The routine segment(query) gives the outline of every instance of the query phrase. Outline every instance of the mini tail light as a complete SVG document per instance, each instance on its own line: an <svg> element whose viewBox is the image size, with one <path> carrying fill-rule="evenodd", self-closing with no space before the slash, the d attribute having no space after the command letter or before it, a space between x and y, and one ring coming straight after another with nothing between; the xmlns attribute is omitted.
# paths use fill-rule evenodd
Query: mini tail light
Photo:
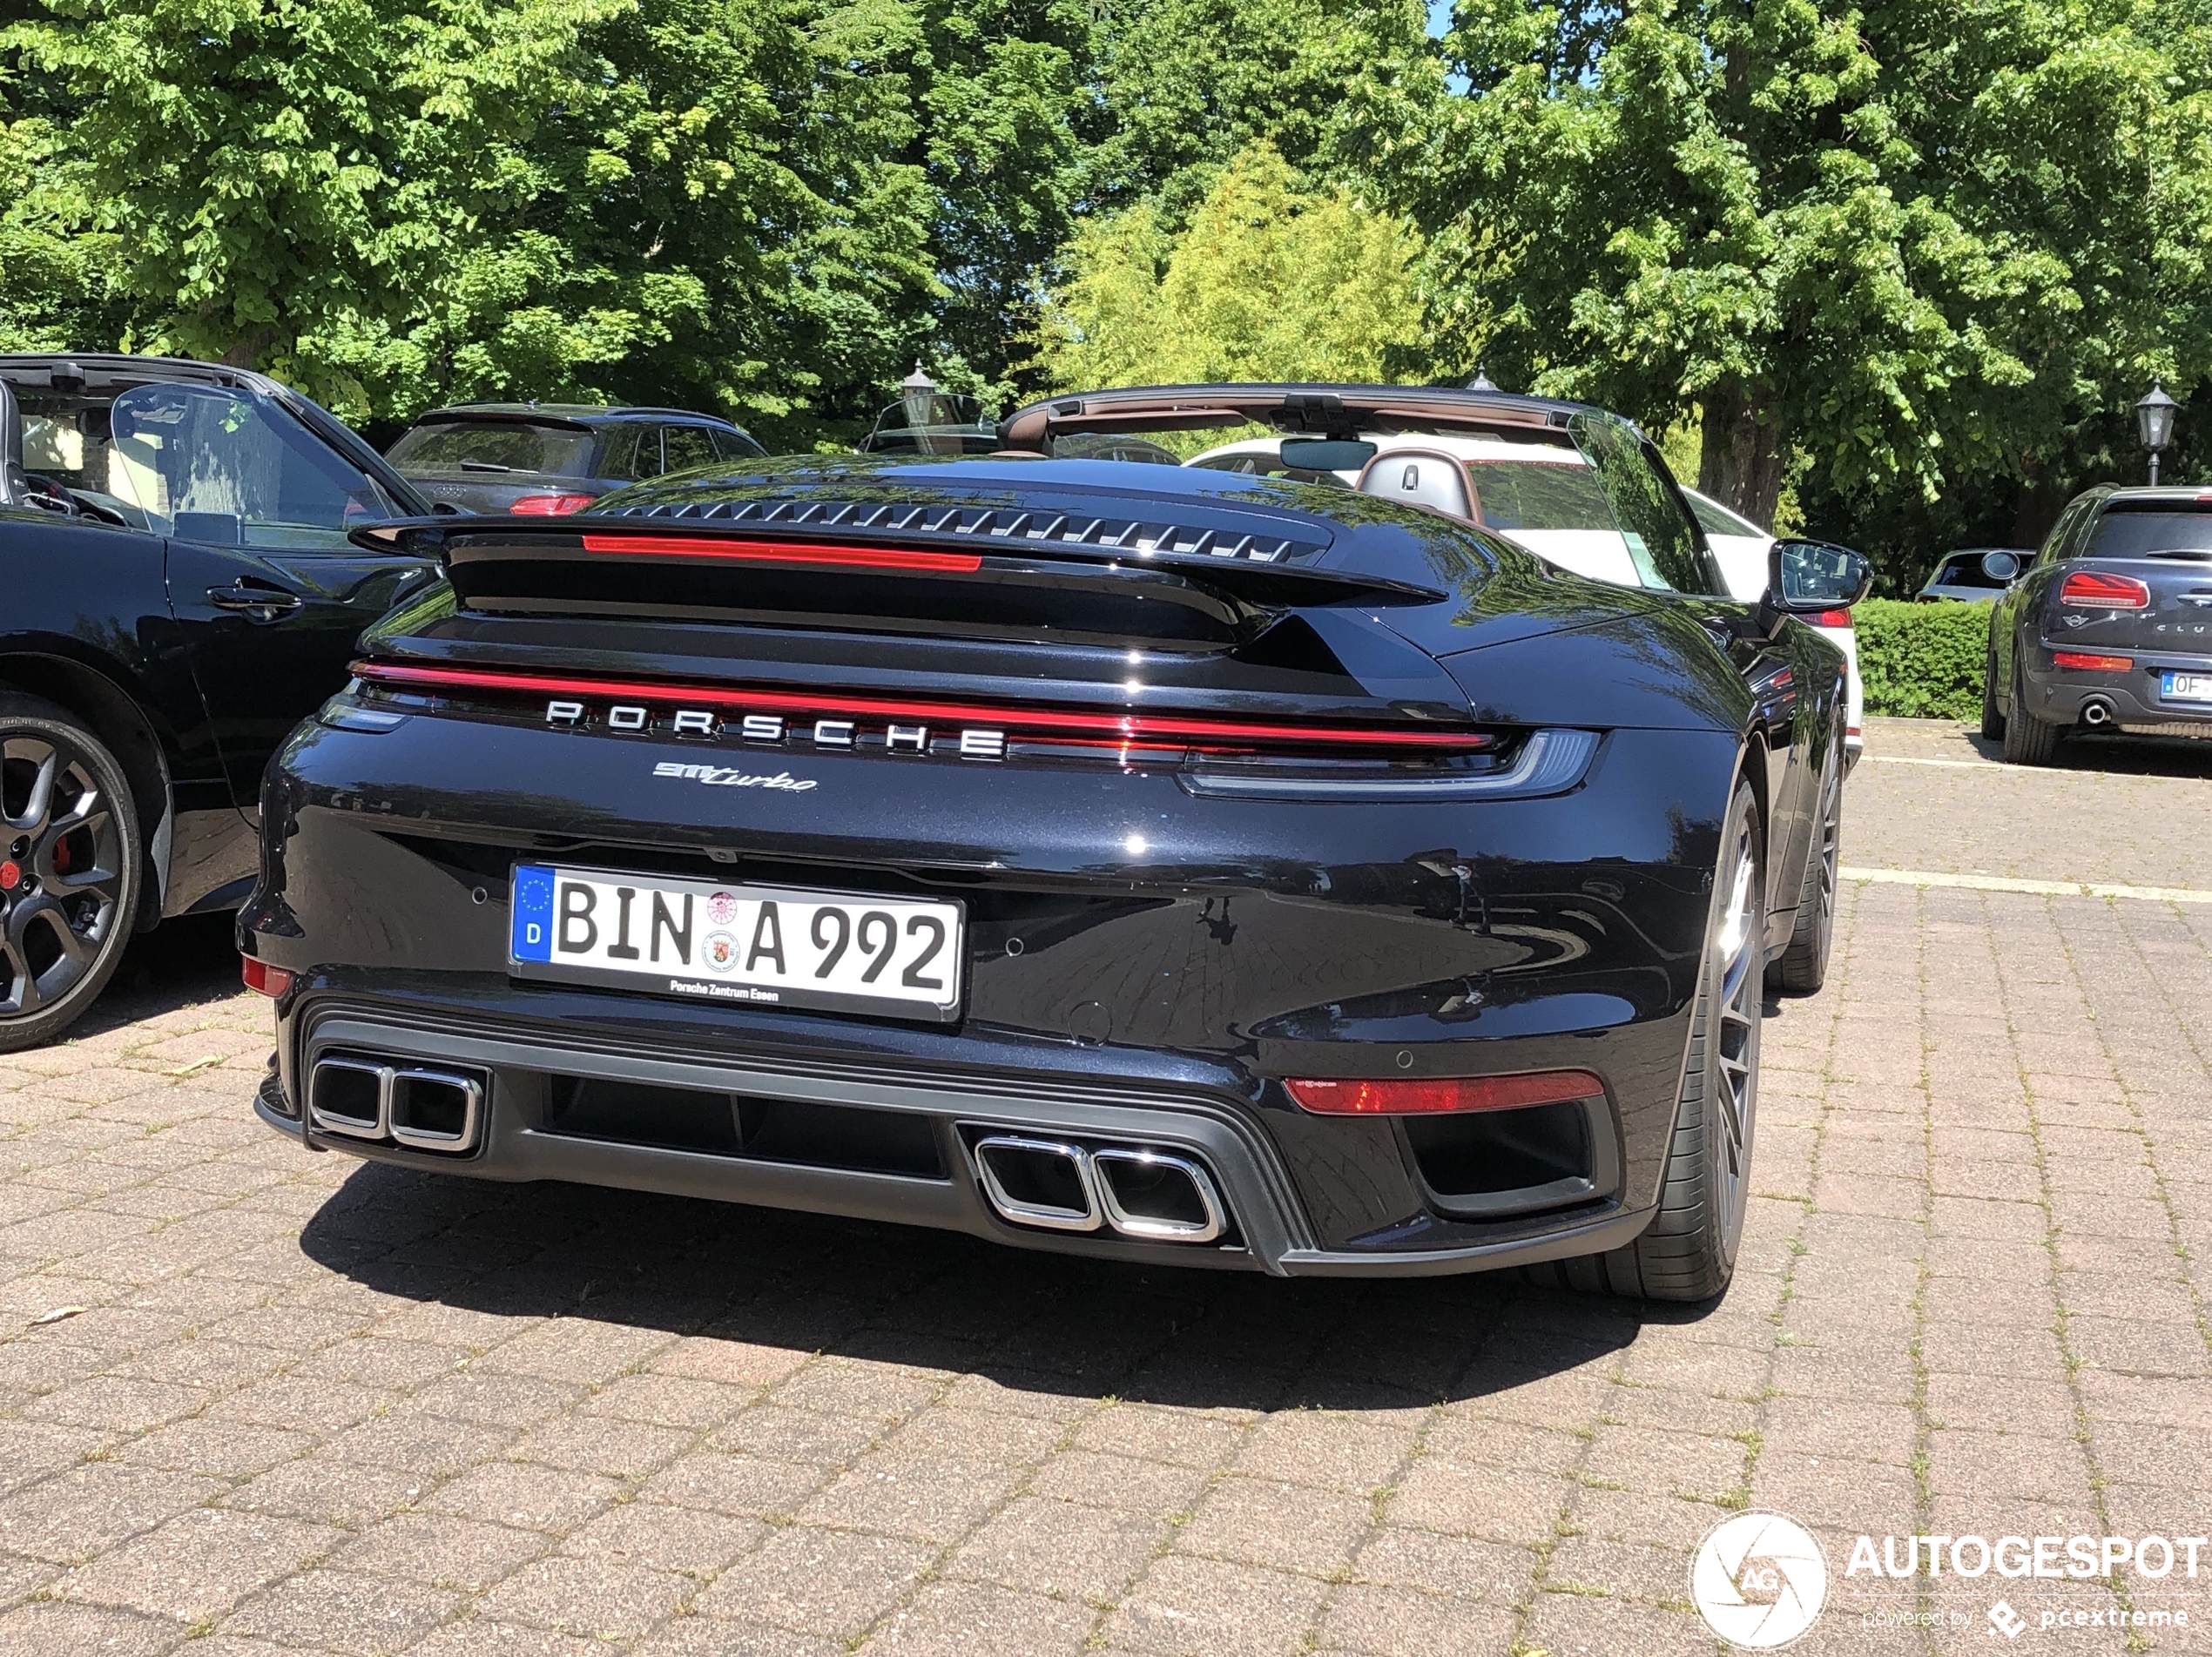
<svg viewBox="0 0 2212 1657"><path fill-rule="evenodd" d="M1850 610L1846 609L1831 609L1804 618L1813 625L1824 628L1835 628L1850 629L1853 625Z"/></svg>
<svg viewBox="0 0 2212 1657"><path fill-rule="evenodd" d="M576 493L525 495L514 502L508 509L510 514L526 515L564 515L580 511L590 506L597 497L590 494Z"/></svg>
<svg viewBox="0 0 2212 1657"><path fill-rule="evenodd" d="M273 966L252 957L241 957L241 979L246 987L273 998L280 998L290 991L295 979L291 971Z"/></svg>
<svg viewBox="0 0 2212 1657"><path fill-rule="evenodd" d="M2082 570L2067 576L2059 596L2062 604L2080 607L2133 610L2148 608L2150 601L2149 589L2143 581L2100 571Z"/></svg>
<svg viewBox="0 0 2212 1657"><path fill-rule="evenodd" d="M2062 650L2054 652L2054 665L2060 669L2111 671L2129 671L2134 664L2132 657L2127 656L2077 652Z"/></svg>
<svg viewBox="0 0 2212 1657"><path fill-rule="evenodd" d="M1295 1102L1309 1113L1331 1115L1419 1115L1503 1110L1602 1096L1605 1088L1597 1075L1583 1070L1556 1070L1493 1076L1413 1079L1348 1080L1287 1080L1284 1085Z"/></svg>

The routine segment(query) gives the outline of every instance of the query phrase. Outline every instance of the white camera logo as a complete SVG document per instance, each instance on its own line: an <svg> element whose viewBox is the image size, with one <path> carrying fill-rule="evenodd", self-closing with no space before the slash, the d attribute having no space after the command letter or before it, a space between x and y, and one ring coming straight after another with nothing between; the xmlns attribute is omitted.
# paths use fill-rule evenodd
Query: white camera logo
<svg viewBox="0 0 2212 1657"><path fill-rule="evenodd" d="M1715 1526L1705 1537L1694 1557L1690 1576L1691 1598L1712 1633L1733 1646L1755 1650L1776 1649L1791 1643L1813 1625L1824 1604L1829 1575L1824 1554L1812 1535L1796 1521L1777 1513L1755 1511L1735 1515Z"/></svg>

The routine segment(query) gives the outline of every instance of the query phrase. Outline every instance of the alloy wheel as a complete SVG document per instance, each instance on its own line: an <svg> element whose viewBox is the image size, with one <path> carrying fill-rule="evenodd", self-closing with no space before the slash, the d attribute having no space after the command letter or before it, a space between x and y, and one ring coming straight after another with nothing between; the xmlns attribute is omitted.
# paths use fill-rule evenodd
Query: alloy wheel
<svg viewBox="0 0 2212 1657"><path fill-rule="evenodd" d="M1751 828L1745 824L1734 847L1730 892L1715 946L1721 966L1720 1012L1716 1036L1717 1061L1716 1173L1720 1182L1715 1215L1731 1253L1746 1200L1757 1080L1757 1037L1763 1012L1760 927L1757 925L1757 858Z"/></svg>
<svg viewBox="0 0 2212 1657"><path fill-rule="evenodd" d="M121 825L88 757L65 740L23 732L0 738L0 1021L27 1018L51 1007L91 972L118 930L125 865Z"/></svg>

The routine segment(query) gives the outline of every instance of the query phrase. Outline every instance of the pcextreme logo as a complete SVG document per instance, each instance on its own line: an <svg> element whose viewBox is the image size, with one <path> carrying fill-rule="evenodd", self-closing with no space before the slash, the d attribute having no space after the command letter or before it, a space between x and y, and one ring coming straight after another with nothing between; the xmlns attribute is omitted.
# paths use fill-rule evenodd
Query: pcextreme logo
<svg viewBox="0 0 2212 1657"><path fill-rule="evenodd" d="M1827 1594L1828 1572L1824 1556L1813 1536L1796 1521L1780 1514L1752 1510L1725 1519L1708 1532L1693 1559L1690 1575L1691 1599L1709 1627L1723 1640L1745 1649L1770 1650L1788 1645L1811 1627L1822 1610Z"/></svg>

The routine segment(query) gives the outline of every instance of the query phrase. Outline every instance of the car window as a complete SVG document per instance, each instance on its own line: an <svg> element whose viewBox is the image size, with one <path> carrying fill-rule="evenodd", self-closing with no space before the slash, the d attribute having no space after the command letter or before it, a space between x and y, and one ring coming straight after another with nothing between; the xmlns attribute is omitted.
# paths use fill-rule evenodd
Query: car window
<svg viewBox="0 0 2212 1657"><path fill-rule="evenodd" d="M1477 493L1479 521L1487 527L1501 530L1615 530L1616 527L1609 502L1595 471L1578 459L1566 461L1474 461L1467 466Z"/></svg>
<svg viewBox="0 0 2212 1657"><path fill-rule="evenodd" d="M765 451L760 445L741 432L714 428L710 434L721 458L725 460L748 460L765 457Z"/></svg>
<svg viewBox="0 0 2212 1657"><path fill-rule="evenodd" d="M2109 509L2095 520L2085 549L2086 556L2095 557L2134 557L2165 551L2212 551L2212 512L2121 509Z"/></svg>
<svg viewBox="0 0 2212 1657"><path fill-rule="evenodd" d="M706 429L697 426L672 425L663 428L664 470L672 473L712 464L716 457Z"/></svg>
<svg viewBox="0 0 2212 1657"><path fill-rule="evenodd" d="M592 434L583 429L538 424L525 421L471 420L418 425L399 438L386 456L404 475L428 473L458 475L508 471L571 476L588 476Z"/></svg>
<svg viewBox="0 0 2212 1657"><path fill-rule="evenodd" d="M625 423L601 428L597 434L600 448L592 476L626 482L659 473L658 428ZM650 469L640 469L641 450L650 462Z"/></svg>
<svg viewBox="0 0 2212 1657"><path fill-rule="evenodd" d="M1743 538L1764 538L1765 533L1755 525L1704 497L1685 491L1685 498L1693 515L1707 535Z"/></svg>
<svg viewBox="0 0 2212 1657"><path fill-rule="evenodd" d="M2047 565L2070 556L2075 534L2095 505L2095 496L2084 495L2069 503L2061 514L2037 554L2036 563Z"/></svg>
<svg viewBox="0 0 2212 1657"><path fill-rule="evenodd" d="M1679 496L1649 452L1649 445L1629 423L1610 415L1585 411L1571 417L1568 429L1597 476L1642 586L1719 597L1730 596L1720 569L1705 548Z"/></svg>
<svg viewBox="0 0 2212 1657"><path fill-rule="evenodd" d="M105 492L143 514L151 529L186 539L272 548L350 549L347 533L363 522L400 515L380 488L269 398L226 387L156 384L135 387L118 395L109 411L105 441L87 442L83 458L85 476L104 479Z"/></svg>

